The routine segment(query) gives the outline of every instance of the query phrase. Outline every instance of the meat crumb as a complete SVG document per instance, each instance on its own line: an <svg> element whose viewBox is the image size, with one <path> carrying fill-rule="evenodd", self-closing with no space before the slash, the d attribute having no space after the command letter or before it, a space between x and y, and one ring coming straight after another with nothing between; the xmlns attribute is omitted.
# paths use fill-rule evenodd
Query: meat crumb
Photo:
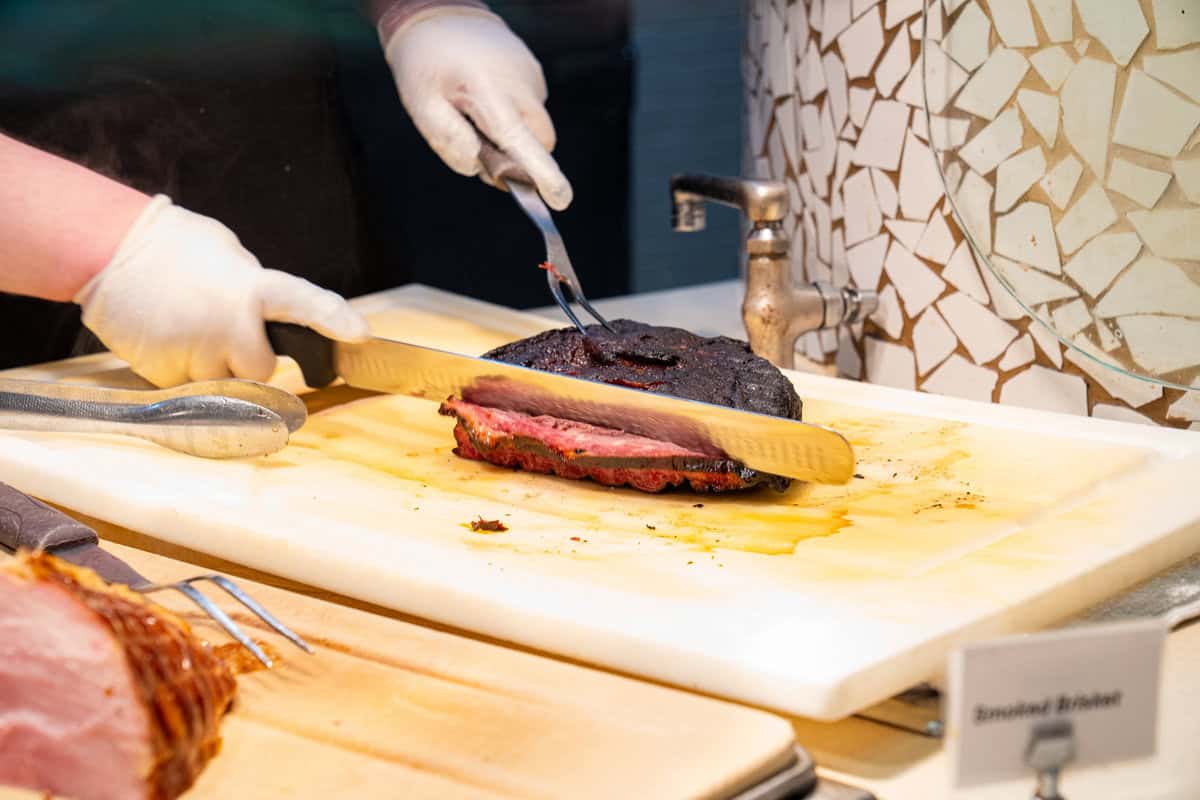
<svg viewBox="0 0 1200 800"><path fill-rule="evenodd" d="M508 530L507 526L499 520L486 520L480 517L470 522L471 531L503 532Z"/></svg>
<svg viewBox="0 0 1200 800"><path fill-rule="evenodd" d="M853 478L858 479L864 479L863 475L859 473L854 473Z"/></svg>
<svg viewBox="0 0 1200 800"><path fill-rule="evenodd" d="M570 537L570 541L578 542L582 541L580 537L575 536L571 536L573 537Z"/></svg>
<svg viewBox="0 0 1200 800"><path fill-rule="evenodd" d="M649 530L656 530L656 527L652 525L646 523L645 527Z"/></svg>
<svg viewBox="0 0 1200 800"><path fill-rule="evenodd" d="M695 508L701 508L705 505L702 503L696 503L692 505Z"/></svg>

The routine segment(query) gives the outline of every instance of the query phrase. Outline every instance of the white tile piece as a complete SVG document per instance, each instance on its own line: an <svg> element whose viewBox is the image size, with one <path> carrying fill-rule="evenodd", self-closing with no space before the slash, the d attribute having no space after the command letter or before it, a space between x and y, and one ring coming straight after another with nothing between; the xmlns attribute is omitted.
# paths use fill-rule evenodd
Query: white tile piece
<svg viewBox="0 0 1200 800"><path fill-rule="evenodd" d="M957 191L955 198L962 220L965 233L971 236L982 254L990 254L992 250L991 217L991 207L993 188L986 180L973 170L968 170L964 176Z"/></svg>
<svg viewBox="0 0 1200 800"><path fill-rule="evenodd" d="M885 219L885 226L895 239L910 251L915 251L918 243L926 228L924 223L907 220L901 220Z"/></svg>
<svg viewBox="0 0 1200 800"><path fill-rule="evenodd" d="M1200 42L1200 16L1197 12L1194 0L1153 0L1152 5L1155 22L1157 48L1172 49Z"/></svg>
<svg viewBox="0 0 1200 800"><path fill-rule="evenodd" d="M768 31L769 36L765 58L767 75L772 96L776 99L793 94L793 85L791 69L791 51L785 36L783 25L771 25Z"/></svg>
<svg viewBox="0 0 1200 800"><path fill-rule="evenodd" d="M1193 260L1200 260L1200 235L1196 235L1200 227L1200 209L1175 209L1139 210L1128 212L1127 217L1134 227L1141 239L1153 253L1163 258L1173 258Z"/></svg>
<svg viewBox="0 0 1200 800"><path fill-rule="evenodd" d="M975 0L971 0L953 24L941 43L943 49L955 62L967 71L972 71L979 67L987 58L989 50L989 39L991 24L988 18L979 7Z"/></svg>
<svg viewBox="0 0 1200 800"><path fill-rule="evenodd" d="M890 238L887 234L882 234L869 240L848 248L846 255L849 271L855 285L860 288L875 290L878 286Z"/></svg>
<svg viewBox="0 0 1200 800"><path fill-rule="evenodd" d="M1135 362L1153 374L1160 375L1200 364L1200 321L1168 316L1152 315L1135 315L1118 318L1118 324Z"/></svg>
<svg viewBox="0 0 1200 800"><path fill-rule="evenodd" d="M914 251L916 255L942 265L946 264L953 254L955 242L949 227L944 217L939 214L933 214Z"/></svg>
<svg viewBox="0 0 1200 800"><path fill-rule="evenodd" d="M834 189L831 205L831 219L835 222L843 219L845 210L842 193ZM836 232L842 230L839 228Z"/></svg>
<svg viewBox="0 0 1200 800"><path fill-rule="evenodd" d="M993 271L992 265L997 257L993 256L988 263L979 264L979 270L991 298L991 308L1001 319L1010 321L1024 319L1026 315L1025 311L1014 298L1009 290L1003 286Z"/></svg>
<svg viewBox="0 0 1200 800"><path fill-rule="evenodd" d="M1076 40L1074 44L1074 48L1078 56L1084 56L1087 52L1090 45L1090 40L1085 38Z"/></svg>
<svg viewBox="0 0 1200 800"><path fill-rule="evenodd" d="M963 240L959 243L946 266L942 271L941 277L958 289L982 304L990 303L990 299L979 273L971 248L967 241Z"/></svg>
<svg viewBox="0 0 1200 800"><path fill-rule="evenodd" d="M1029 62L1021 53L1003 46L998 46L991 53L983 66L974 73L954 101L955 106L975 115L991 120L1009 100L1029 68ZM1026 0L1004 0L999 4L1008 7L1016 3L1024 4Z"/></svg>
<svg viewBox="0 0 1200 800"><path fill-rule="evenodd" d="M804 150L818 150L822 145L822 138L819 106L815 103L806 103L801 106L799 111L800 127L803 132Z"/></svg>
<svg viewBox="0 0 1200 800"><path fill-rule="evenodd" d="M1001 355L1018 334L1017 329L997 316L984 306L961 293L954 293L937 302L937 308L977 364L986 364Z"/></svg>
<svg viewBox="0 0 1200 800"><path fill-rule="evenodd" d="M1052 91L1059 91L1074 66L1074 61L1064 48L1060 46L1052 46L1039 51L1029 56L1030 63Z"/></svg>
<svg viewBox="0 0 1200 800"><path fill-rule="evenodd" d="M914 16L922 11L922 0L886 0L886 13L884 27L889 30Z"/></svg>
<svg viewBox="0 0 1200 800"><path fill-rule="evenodd" d="M1162 195L1171 179L1171 174L1143 167L1121 158L1115 158L1110 167L1107 187L1133 200L1146 208L1154 207Z"/></svg>
<svg viewBox="0 0 1200 800"><path fill-rule="evenodd" d="M798 350L801 343L805 357L814 362L821 362L824 356L819 337L819 331L811 331L802 335L798 342Z"/></svg>
<svg viewBox="0 0 1200 800"><path fill-rule="evenodd" d="M943 4L946 14L952 15L956 11L965 3L969 0L943 0Z"/></svg>
<svg viewBox="0 0 1200 800"><path fill-rule="evenodd" d="M1128 65L1141 43L1149 33L1149 27L1143 14L1138 0L1075 0L1084 29L1107 49L1114 60L1123 67Z"/></svg>
<svg viewBox="0 0 1200 800"><path fill-rule="evenodd" d="M1081 248L1064 266L1064 271L1088 296L1095 297L1102 293L1112 281L1142 250L1142 242L1136 233L1122 232L1097 236Z"/></svg>
<svg viewBox="0 0 1200 800"><path fill-rule="evenodd" d="M999 163L1020 149L1022 142L1023 128L1018 111L1014 108L1009 108L981 130L958 153L959 157L975 172L985 176L997 167Z"/></svg>
<svg viewBox="0 0 1200 800"><path fill-rule="evenodd" d="M845 63L847 74L850 79L860 78L869 75L884 45L884 37L879 10L875 8L862 15L849 26L838 38L838 48Z"/></svg>
<svg viewBox="0 0 1200 800"><path fill-rule="evenodd" d="M808 12L806 2L796 2L788 5L787 10L787 23L788 35L792 42L800 46L807 42L810 34L808 22Z"/></svg>
<svg viewBox="0 0 1200 800"><path fill-rule="evenodd" d="M1076 299L1055 309L1051 313L1051 321L1056 332L1062 337L1071 338L1092 323L1092 318L1083 300Z"/></svg>
<svg viewBox="0 0 1200 800"><path fill-rule="evenodd" d="M809 11L809 25L812 30L819 33L823 27L824 11L824 4L823 0L811 0Z"/></svg>
<svg viewBox="0 0 1200 800"><path fill-rule="evenodd" d="M1038 180L1046 174L1046 163L1041 147L1034 146L1006 160L998 166L994 202L995 211L1002 213L1012 208Z"/></svg>
<svg viewBox="0 0 1200 800"><path fill-rule="evenodd" d="M1198 389L1186 392L1176 401L1168 407L1167 416L1174 419L1195 420L1200 420L1200 383L1192 383Z"/></svg>
<svg viewBox="0 0 1200 800"><path fill-rule="evenodd" d="M899 339L902 333L904 325L904 317L895 288L889 283L878 296L878 305L875 311L870 315L870 319L875 323L892 339Z"/></svg>
<svg viewBox="0 0 1200 800"><path fill-rule="evenodd" d="M783 143L788 163L792 166L794 171L798 172L800 167L800 136L798 127L790 122L796 118L796 104L794 96L790 95L777 107L777 126L782 132Z"/></svg>
<svg viewBox="0 0 1200 800"><path fill-rule="evenodd" d="M867 336L865 340L865 363L868 382L904 389L915 389L915 367L912 352L902 346Z"/></svg>
<svg viewBox="0 0 1200 800"><path fill-rule="evenodd" d="M815 216L812 210L814 206L809 204L809 198L806 196L806 210L802 218L802 229L804 233L804 259L801 266L817 263L817 238ZM808 276L806 268L803 280L815 280L815 276ZM815 193L810 193L809 197L815 202Z"/></svg>
<svg viewBox="0 0 1200 800"><path fill-rule="evenodd" d="M1097 403L1092 409L1091 416L1095 418L1115 421L1144 424L1153 426L1157 424L1150 418L1124 406Z"/></svg>
<svg viewBox="0 0 1200 800"><path fill-rule="evenodd" d="M1193 101L1200 102L1200 49L1192 49L1175 53L1147 55L1143 58L1142 65L1146 72L1190 97Z"/></svg>
<svg viewBox="0 0 1200 800"><path fill-rule="evenodd" d="M855 344L852 340L844 339L840 344L836 360L836 364L839 376L860 381L862 375L862 360Z"/></svg>
<svg viewBox="0 0 1200 800"><path fill-rule="evenodd" d="M944 172L948 189L955 197L963 177L963 164L957 160L944 167ZM946 215L950 211L946 209L942 212ZM944 203L944 208L949 203Z"/></svg>
<svg viewBox="0 0 1200 800"><path fill-rule="evenodd" d="M1026 0L988 0L988 4L994 24L1001 39L1007 47L1032 47L1038 45L1038 38L1034 28L1032 16Z"/></svg>
<svg viewBox="0 0 1200 800"><path fill-rule="evenodd" d="M1063 364L1062 348L1058 339L1042 324L1035 320L1030 323L1028 330L1038 347L1050 360L1057 368L1061 368ZM1038 319L1049 319L1048 312L1044 307L1038 310Z"/></svg>
<svg viewBox="0 0 1200 800"><path fill-rule="evenodd" d="M1146 152L1170 158L1177 156L1200 123L1200 107L1180 97L1161 83L1140 70L1134 69L1130 73L1113 134L1113 141Z"/></svg>
<svg viewBox="0 0 1200 800"><path fill-rule="evenodd" d="M931 115L933 146L940 151L955 151L964 144L969 131L970 119L966 117L954 116ZM920 126L914 124L911 129L927 142L929 131L925 131L925 121L924 114L919 111L914 115L914 122L920 119Z"/></svg>
<svg viewBox="0 0 1200 800"><path fill-rule="evenodd" d="M849 90L849 114L852 122L857 128L862 128L866 121L875 93L874 89L851 86Z"/></svg>
<svg viewBox="0 0 1200 800"><path fill-rule="evenodd" d="M1178 160L1172 162L1172 168L1179 186L1190 202L1200 204L1200 157L1189 160ZM1200 49L1195 52L1200 53Z"/></svg>
<svg viewBox="0 0 1200 800"><path fill-rule="evenodd" d="M842 186L842 192L844 200L844 227L847 246L852 246L878 234L882 225L882 216L872 183L870 170L862 169L846 179Z"/></svg>
<svg viewBox="0 0 1200 800"><path fill-rule="evenodd" d="M1083 379L1078 376L1061 373L1037 365L1033 365L1006 381L1000 390L999 401L1003 404L1068 414L1087 416L1087 388Z"/></svg>
<svg viewBox="0 0 1200 800"><path fill-rule="evenodd" d="M787 163L780 126L774 126L768 140L767 157L771 167L771 175L774 180L782 179L786 173Z"/></svg>
<svg viewBox="0 0 1200 800"><path fill-rule="evenodd" d="M1020 89L1017 96L1018 105L1026 118L1048 147L1054 148L1057 138L1059 123L1059 105L1057 97L1037 91L1028 89Z"/></svg>
<svg viewBox="0 0 1200 800"><path fill-rule="evenodd" d="M898 84L903 80L908 73L912 65L911 44L904 36L895 36L888 47L878 66L874 71L875 86L882 97L890 97Z"/></svg>
<svg viewBox="0 0 1200 800"><path fill-rule="evenodd" d="M841 139L849 142L856 142L858 137L858 132L853 123L848 121L844 127L840 136Z"/></svg>
<svg viewBox="0 0 1200 800"><path fill-rule="evenodd" d="M969 73L949 58L937 42L928 42L925 48L925 58L924 71L920 59L916 60L896 94L897 99L918 109L924 109L926 105L926 91L928 95L928 108L931 113L942 113L947 105L968 80Z"/></svg>
<svg viewBox="0 0 1200 800"><path fill-rule="evenodd" d="M1191 279L1179 266L1152 255L1144 255L1119 277L1111 288L1096 305L1094 311L1098 317L1109 318L1133 314L1172 314L1200 319L1200 285Z"/></svg>
<svg viewBox="0 0 1200 800"><path fill-rule="evenodd" d="M904 309L909 317L915 317L935 300L945 288L945 283L934 272L899 243L893 242L890 247L884 263L884 269L903 302Z"/></svg>
<svg viewBox="0 0 1200 800"><path fill-rule="evenodd" d="M1073 147L1097 177L1103 178L1106 172L1110 125L1116 78L1116 67L1112 64L1084 57L1074 67L1063 86L1060 95L1063 131Z"/></svg>
<svg viewBox="0 0 1200 800"><path fill-rule="evenodd" d="M1013 289L1020 300L1028 306L1079 296L1078 289L1028 266L1010 260L1001 256L994 255L991 260L992 266Z"/></svg>
<svg viewBox="0 0 1200 800"><path fill-rule="evenodd" d="M896 170L899 164L910 112L909 107L899 102L888 100L879 100L873 104L854 152L853 163L862 166L872 166L887 170Z"/></svg>
<svg viewBox="0 0 1200 800"><path fill-rule="evenodd" d="M994 248L995 252L1053 274L1061 274L1061 266L1050 211L1045 204L1027 201L1008 214L999 215L996 220Z"/></svg>
<svg viewBox="0 0 1200 800"><path fill-rule="evenodd" d="M1073 36L1073 20L1071 0L1031 0L1032 4L1038 15L1049 39L1054 42L1070 42Z"/></svg>
<svg viewBox="0 0 1200 800"><path fill-rule="evenodd" d="M833 244L832 281L835 286L844 286L849 284L849 274L846 247L844 239L844 232L840 229L836 229L833 233Z"/></svg>
<svg viewBox="0 0 1200 800"><path fill-rule="evenodd" d="M865 11L878 5L881 0L852 0L851 4L852 10L852 17L856 19Z"/></svg>
<svg viewBox="0 0 1200 800"><path fill-rule="evenodd" d="M819 261L827 264L831 261L832 251L832 228L831 211L828 205L823 200L817 199L813 205L817 237L817 253Z"/></svg>
<svg viewBox="0 0 1200 800"><path fill-rule="evenodd" d="M958 340L935 308L930 307L922 314L913 327L913 344L918 374L923 376L940 363L956 349Z"/></svg>
<svg viewBox="0 0 1200 800"><path fill-rule="evenodd" d="M818 332L821 349L826 354L833 353L838 349L839 341L838 330L834 329L824 329Z"/></svg>
<svg viewBox="0 0 1200 800"><path fill-rule="evenodd" d="M804 152L804 159L809 171L811 179L818 195L823 198L829 198L829 193L827 180L834 166L838 144L829 109L827 104L822 107L819 115L820 121L819 149Z"/></svg>
<svg viewBox="0 0 1200 800"><path fill-rule="evenodd" d="M834 187L842 186L851 166L851 160L854 148L854 144L847 142L839 141L837 145L837 156L833 182Z"/></svg>
<svg viewBox="0 0 1200 800"><path fill-rule="evenodd" d="M923 36L924 23L921 18L914 19L908 26L910 39L917 42L924 38L937 42L942 41L944 29L944 21L940 11L940 7L936 6L937 0L931 0L929 6L930 12L927 32Z"/></svg>
<svg viewBox="0 0 1200 800"><path fill-rule="evenodd" d="M1081 335L1072 339L1074 347L1067 349L1065 354L1066 360L1077 366L1096 383L1116 399L1135 407L1139 407L1160 398L1164 392L1161 385L1121 373L1110 366L1112 360Z"/></svg>
<svg viewBox="0 0 1200 800"><path fill-rule="evenodd" d="M942 183L936 159L929 147L920 141L910 129L905 134L905 143L901 164L898 190L901 214L910 219L927 219L936 204L944 195L944 187Z"/></svg>
<svg viewBox="0 0 1200 800"><path fill-rule="evenodd" d="M821 29L820 46L822 50L827 49L837 37L851 24L851 8L849 3L844 0L827 0L823 9L824 13Z"/></svg>
<svg viewBox="0 0 1200 800"><path fill-rule="evenodd" d="M1079 200L1061 217L1056 227L1059 243L1063 253L1068 255L1073 253L1089 240L1105 230L1117 221L1117 216L1102 186L1098 183L1093 183L1081 196Z"/></svg>
<svg viewBox="0 0 1200 800"><path fill-rule="evenodd" d="M1014 341L1009 347L1000 361L998 366L1001 371L1010 371L1032 362L1035 357L1034 343L1030 335L1026 333Z"/></svg>
<svg viewBox="0 0 1200 800"><path fill-rule="evenodd" d="M990 402L998 379L996 372L990 369L974 365L956 353L946 361L922 384L921 389L926 392L984 402Z"/></svg>
<svg viewBox="0 0 1200 800"><path fill-rule="evenodd" d="M815 40L810 40L806 51L798 67L797 76L801 96L805 103L812 102L824 92L826 87L825 82L822 59Z"/></svg>
<svg viewBox="0 0 1200 800"><path fill-rule="evenodd" d="M876 196L880 210L885 217L892 218L896 217L898 212L898 194L890 176L881 170L872 168L870 172Z"/></svg>
<svg viewBox="0 0 1200 800"><path fill-rule="evenodd" d="M1083 168L1082 163L1072 154L1068 154L1044 176L1039 184L1055 206L1060 209L1064 209L1069 203L1082 172Z"/></svg>
<svg viewBox="0 0 1200 800"><path fill-rule="evenodd" d="M845 68L840 58L835 53L826 53L823 59L823 68L825 76L827 89L827 102L830 107L834 128L840 131L845 125L848 118L848 86Z"/></svg>
<svg viewBox="0 0 1200 800"><path fill-rule="evenodd" d="M1099 319L1095 319L1094 323L1096 335L1100 342L1101 348L1104 352L1109 353L1117 349L1121 346L1121 342L1110 327L1108 322Z"/></svg>

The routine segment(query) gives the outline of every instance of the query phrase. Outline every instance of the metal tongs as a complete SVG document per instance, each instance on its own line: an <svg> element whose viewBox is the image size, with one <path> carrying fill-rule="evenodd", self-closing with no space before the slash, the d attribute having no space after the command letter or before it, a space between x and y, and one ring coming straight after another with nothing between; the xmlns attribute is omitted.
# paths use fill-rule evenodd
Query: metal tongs
<svg viewBox="0 0 1200 800"><path fill-rule="evenodd" d="M499 188L507 189L519 206L540 230L546 246L546 262L543 266L546 270L549 289L557 304L578 330L586 335L587 331L569 305L562 288L564 284L569 288L575 300L604 327L611 332L615 332L609 323L588 301L568 256L563 240L553 221L549 210L540 196L530 176L519 164L492 143L480 132L480 160L487 174Z"/></svg>
<svg viewBox="0 0 1200 800"><path fill-rule="evenodd" d="M303 401L289 392L258 382L236 379L197 382L162 390L134 390L16 379L0 379L0 429L35 431L120 434L144 439L183 453L208 458L226 458L256 456L275 452L287 445L289 434L302 427L308 415Z"/></svg>

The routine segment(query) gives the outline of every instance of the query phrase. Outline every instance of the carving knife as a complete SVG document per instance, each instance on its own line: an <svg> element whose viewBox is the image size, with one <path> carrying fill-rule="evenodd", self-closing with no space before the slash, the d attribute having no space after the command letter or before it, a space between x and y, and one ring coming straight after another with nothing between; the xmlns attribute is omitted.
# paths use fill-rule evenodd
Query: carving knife
<svg viewBox="0 0 1200 800"><path fill-rule="evenodd" d="M276 353L293 358L299 365L309 388L322 388L341 378L347 385L372 391L421 397L440 402L452 396L484 406L574 420L671 442L711 456L732 458L755 470L808 482L841 484L853 477L855 458L850 444L836 431L814 424L552 373L378 337L359 343L334 342L303 326L269 321L266 332Z"/></svg>

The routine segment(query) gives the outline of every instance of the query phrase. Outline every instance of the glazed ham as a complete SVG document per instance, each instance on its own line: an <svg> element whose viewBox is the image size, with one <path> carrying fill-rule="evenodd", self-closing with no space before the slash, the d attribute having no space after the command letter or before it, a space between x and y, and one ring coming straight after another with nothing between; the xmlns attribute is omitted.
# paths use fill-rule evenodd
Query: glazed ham
<svg viewBox="0 0 1200 800"><path fill-rule="evenodd" d="M21 786L79 800L163 799L176 797L191 786L199 773L220 748L219 723L233 702L237 683L228 667L192 634L185 621L138 595L44 553L22 553L0 571L0 784Z"/></svg>
<svg viewBox="0 0 1200 800"><path fill-rule="evenodd" d="M769 362L753 354L746 343L724 337L704 338L678 328L658 327L627 320L615 320L613 334L598 325L590 326L586 337L574 328L555 329L488 352L485 357L531 368L799 420L802 404L789 380ZM450 398L440 406L440 414L455 417L456 455L514 468L574 479L588 478L608 486L626 485L650 493L683 486L699 492L727 492L766 484L783 491L789 484L788 479L751 470L739 462L687 449L675 444L608 428L547 416L534 416Z"/></svg>

